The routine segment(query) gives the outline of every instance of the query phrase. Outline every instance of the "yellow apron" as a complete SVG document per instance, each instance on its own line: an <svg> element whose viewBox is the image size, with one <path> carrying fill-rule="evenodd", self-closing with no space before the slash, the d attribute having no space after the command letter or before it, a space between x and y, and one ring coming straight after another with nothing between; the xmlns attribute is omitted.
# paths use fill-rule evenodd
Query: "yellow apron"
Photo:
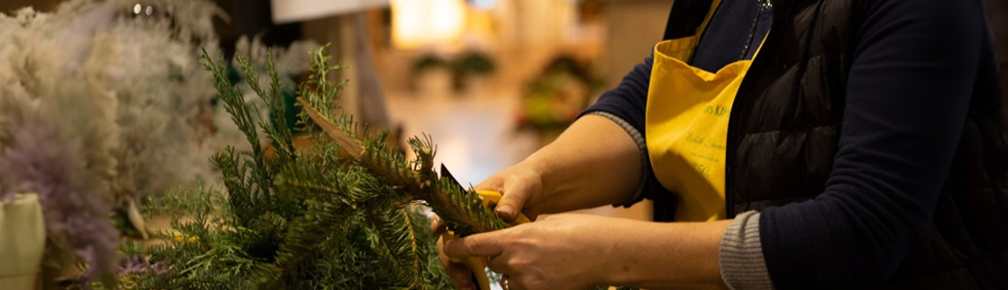
<svg viewBox="0 0 1008 290"><path fill-rule="evenodd" d="M725 182L725 149L729 117L734 98L751 62L747 60L734 62L713 73L686 64L697 44L698 36L661 41L654 48L654 59L647 102L645 137L652 167L659 182L666 188L679 195L675 219L679 221L710 221L725 218L724 186Z"/></svg>

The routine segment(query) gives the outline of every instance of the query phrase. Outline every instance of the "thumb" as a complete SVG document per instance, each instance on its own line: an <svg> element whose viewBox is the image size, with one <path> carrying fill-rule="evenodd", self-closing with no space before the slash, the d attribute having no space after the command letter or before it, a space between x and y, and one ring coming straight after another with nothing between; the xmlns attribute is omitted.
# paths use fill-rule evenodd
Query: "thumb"
<svg viewBox="0 0 1008 290"><path fill-rule="evenodd" d="M498 216L509 222L515 219L522 210L529 198L537 189L532 183L525 180L513 180L515 181L506 183L502 193L502 197L495 210Z"/></svg>
<svg viewBox="0 0 1008 290"><path fill-rule="evenodd" d="M500 255L503 251L503 247L498 231L472 235L455 240L445 241L443 245L443 251L446 256L456 259L463 259L471 257L487 257Z"/></svg>

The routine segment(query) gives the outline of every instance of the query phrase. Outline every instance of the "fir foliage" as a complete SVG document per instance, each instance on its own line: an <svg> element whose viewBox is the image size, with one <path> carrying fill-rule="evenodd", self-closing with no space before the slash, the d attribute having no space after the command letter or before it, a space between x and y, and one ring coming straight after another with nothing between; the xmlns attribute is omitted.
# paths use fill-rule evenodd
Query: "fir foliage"
<svg viewBox="0 0 1008 290"><path fill-rule="evenodd" d="M220 169L226 190L202 188L196 195L176 190L151 203L144 212L170 216L172 231L157 233L165 242L148 247L125 245L124 253L144 265L127 267L132 270L122 276L123 288L153 289L449 289L452 285L439 263L434 245L436 238L429 230L430 220L422 211L428 206L463 235L505 228L507 224L481 205L475 192L461 189L433 171L434 146L430 137L410 139L409 144L417 157L414 161L385 142L385 132L373 132L355 123L351 116L336 113L336 103L346 81L330 82L328 73L340 68L322 49L312 51L311 75L299 92L301 99L346 134L354 138L355 153L322 134L308 116L302 114L296 125L307 137L295 137L285 122L279 82L271 52L267 56L271 83L265 86L252 82L250 86L274 114L259 119L259 109L247 104L227 75L228 67L222 57L214 61L205 52L202 63L214 76L214 85L225 108L249 142L249 150L240 150L230 147L211 158ZM237 56L237 62L250 81L260 78L246 57ZM314 145L306 149L294 148L294 138L311 138ZM270 144L259 143L264 135Z"/></svg>
<svg viewBox="0 0 1008 290"><path fill-rule="evenodd" d="M475 191L463 189L448 178L441 178L432 168L436 151L430 136L410 139L408 143L416 158L412 160L388 145L385 132L373 133L347 115L333 113L345 81L330 83L328 72L342 67L333 65L324 47L311 51L312 66L309 80L299 88L300 101L304 106L296 125L307 136L297 137L288 128L272 51L267 53L267 68L271 81L269 87L250 82L252 89L273 114L260 119L259 108L249 104L228 77L228 68L222 57L214 61L205 51L201 63L214 75L214 85L225 108L249 142L248 151L229 147L211 158L223 175L225 190L204 186L195 195L178 189L145 205L144 213L170 216L172 230L156 233L164 242L149 246L136 243L123 245L122 250L128 258L120 279L120 288L131 289L449 289L453 287L438 259L435 244L437 238L429 230L430 220L423 212L428 208L437 214L460 236L502 229L508 225L484 206ZM260 79L249 60L239 54L236 61L250 80ZM294 138L311 138L313 145L309 148L294 148ZM326 137L327 130L338 130L343 139ZM315 123L308 114L315 114L326 121ZM264 135L269 143L259 143Z"/></svg>

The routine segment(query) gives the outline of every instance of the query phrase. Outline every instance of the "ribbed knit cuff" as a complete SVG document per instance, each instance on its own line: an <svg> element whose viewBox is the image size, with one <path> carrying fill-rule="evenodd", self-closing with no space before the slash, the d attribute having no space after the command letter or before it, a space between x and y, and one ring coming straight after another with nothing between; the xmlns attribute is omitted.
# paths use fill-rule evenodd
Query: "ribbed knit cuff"
<svg viewBox="0 0 1008 290"><path fill-rule="evenodd" d="M641 154L642 172L647 172L646 166L648 166L646 140L642 134L628 122L621 118L613 114L602 111L593 111L588 114L601 116L610 119L624 129L635 142ZM628 207L639 201L644 194L645 190L646 175L641 173L641 177L634 195L623 201L613 204L614 207Z"/></svg>
<svg viewBox="0 0 1008 290"><path fill-rule="evenodd" d="M727 229L722 239L719 250L720 264L720 272L723 280L731 289L738 290L763 289L774 289L766 266L761 246L759 230L759 213L753 210L737 215Z"/></svg>

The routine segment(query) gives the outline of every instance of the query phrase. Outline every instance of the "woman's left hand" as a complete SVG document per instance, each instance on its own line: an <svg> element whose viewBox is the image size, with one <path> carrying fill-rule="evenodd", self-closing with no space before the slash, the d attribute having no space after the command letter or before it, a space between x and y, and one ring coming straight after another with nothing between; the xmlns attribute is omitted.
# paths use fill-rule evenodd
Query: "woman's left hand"
<svg viewBox="0 0 1008 290"><path fill-rule="evenodd" d="M600 284L606 284L605 274L613 273L611 259L618 245L616 239L621 236L619 232L626 227L619 224L632 221L620 219L578 214L559 214L542 217L538 221L498 231L473 235L456 240L446 242L443 246L444 253L450 258L465 259L472 257L487 257L487 265L491 270L505 275L506 282L502 279L501 284L508 283L505 289L516 290L565 289L584 289Z"/></svg>

